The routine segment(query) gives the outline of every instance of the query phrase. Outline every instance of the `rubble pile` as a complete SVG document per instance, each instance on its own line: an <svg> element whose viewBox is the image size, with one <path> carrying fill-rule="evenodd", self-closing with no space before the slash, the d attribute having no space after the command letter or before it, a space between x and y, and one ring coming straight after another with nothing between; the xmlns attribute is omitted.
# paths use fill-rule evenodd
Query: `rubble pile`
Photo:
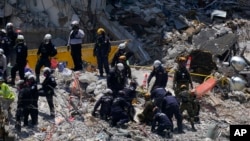
<svg viewBox="0 0 250 141"><path fill-rule="evenodd" d="M105 9L105 14L112 22L118 22L137 39L144 43L143 48L150 54L151 60L160 59L167 68L175 68L175 58L180 55L189 55L193 58L197 57L197 60L192 60L190 71L194 73L201 73L209 76L213 71L231 76L230 73L235 73L230 66L225 67L220 64L229 61L227 54L232 51L236 54L246 46L246 50L244 54L248 59L250 58L249 49L250 43L248 42L250 35L249 28L250 22L245 18L250 13L248 10L238 6L239 2L244 8L249 6L248 2L232 0L222 1L212 0L203 0L190 2L186 0L174 1L176 0L155 1L140 0L136 1L129 1L113 4L108 4ZM102 120L91 115L95 101L102 95L102 91L106 88L106 79L100 79L96 76L96 72L77 72L71 73L58 72L57 69L54 73L58 83L54 100L56 113L55 119L49 118L49 110L45 97L39 97L39 124L35 127L23 127L21 132L17 133L14 128L14 121L11 121L10 130L15 133L18 140L49 140L53 141L68 140L78 141L85 140L163 140L163 138L151 132L150 127L133 122L129 122L126 129L110 127L108 122ZM192 132L189 122L185 118L184 123L184 128L185 134L174 134L173 140L202 140L208 139L229 140L229 125L234 124L249 124L249 92L247 88L242 91L229 91L226 99L222 92L213 90L200 99L201 107L200 118L202 123L196 124L197 132ZM140 86L145 73L149 73L151 71L142 67L138 67L137 70L132 69L132 74L137 77L137 80ZM138 95L142 90L138 88L137 104L134 104L137 114L141 112L144 99ZM170 76L167 88L172 91L172 80ZM195 83L195 87L204 80L199 78ZM78 89L75 89L75 80L80 82ZM14 103L12 106L12 114L14 115L16 106ZM196 55L201 53L202 59ZM227 16L223 16L226 12ZM175 127L177 123L174 121Z"/></svg>

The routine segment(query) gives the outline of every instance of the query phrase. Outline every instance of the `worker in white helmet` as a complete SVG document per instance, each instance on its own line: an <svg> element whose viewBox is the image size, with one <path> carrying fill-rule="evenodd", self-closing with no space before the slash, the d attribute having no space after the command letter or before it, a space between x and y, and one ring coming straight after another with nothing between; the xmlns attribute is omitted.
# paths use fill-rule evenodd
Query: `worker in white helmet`
<svg viewBox="0 0 250 141"><path fill-rule="evenodd" d="M28 48L25 43L24 36L22 35L18 35L17 39L17 43L15 47L16 57L16 61L14 66L12 67L11 72L11 80L10 84L14 85L15 83L16 73L18 70L20 79L24 80L24 73L25 67L27 63Z"/></svg>
<svg viewBox="0 0 250 141"><path fill-rule="evenodd" d="M73 70L76 71L82 70L83 69L82 66L82 55L81 51L83 40L83 39L85 36L85 34L83 30L79 28L79 21L73 20L75 21L72 21L71 25L72 29L69 36L68 43L68 50L71 50L71 55L73 60L74 66Z"/></svg>
<svg viewBox="0 0 250 141"><path fill-rule="evenodd" d="M16 41L18 34L15 32L14 25L12 22L8 22L6 25L6 33L10 43L9 45L9 49L8 52L5 52L9 54L8 56L7 54L8 62L9 63L13 66L15 63L16 59L16 55L14 47L15 47L16 43Z"/></svg>

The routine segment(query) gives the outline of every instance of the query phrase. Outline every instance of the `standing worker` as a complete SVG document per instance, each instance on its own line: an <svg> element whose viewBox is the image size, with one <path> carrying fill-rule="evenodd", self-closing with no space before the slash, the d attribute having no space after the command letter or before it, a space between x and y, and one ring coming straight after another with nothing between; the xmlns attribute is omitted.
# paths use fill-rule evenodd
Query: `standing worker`
<svg viewBox="0 0 250 141"><path fill-rule="evenodd" d="M20 79L24 80L24 70L27 63L27 57L28 53L27 49L28 49L26 45L24 40L24 36L22 35L18 35L17 40L17 45L15 46L16 56L16 63L11 70L11 80L10 84L14 85L15 84L16 72L17 70L19 73Z"/></svg>
<svg viewBox="0 0 250 141"><path fill-rule="evenodd" d="M153 65L153 69L148 78L147 83L148 81L148 87L149 85L149 84L153 76L154 77L155 75L155 81L152 87L152 91L153 90L155 86L161 87L164 88L166 87L168 80L168 74L164 67L162 65L160 61L159 60L155 60Z"/></svg>
<svg viewBox="0 0 250 141"><path fill-rule="evenodd" d="M13 23L9 22L6 25L7 36L10 41L9 52L7 53L9 53L7 60L9 61L7 62L11 64L12 67L15 64L16 54L15 48L14 48L16 44L16 41L18 34L15 32Z"/></svg>
<svg viewBox="0 0 250 141"><path fill-rule="evenodd" d="M73 60L74 66L73 70L76 71L82 70L83 69L82 66L82 55L81 51L84 35L85 37L85 34L83 30L79 28L79 21L75 21L77 20L73 21L72 21L71 25L72 29L69 36L68 43L68 52L71 48L71 55Z"/></svg>
<svg viewBox="0 0 250 141"><path fill-rule="evenodd" d="M54 45L51 41L52 37L51 34L46 34L44 37L43 41L40 45L38 49L37 54L39 58L37 61L35 69L36 76L37 80L36 78L37 83L40 83L40 78L39 80L40 74L40 70L42 66L46 67L50 67L51 65L50 61L50 57L53 57L55 54L52 52L56 50Z"/></svg>
<svg viewBox="0 0 250 141"><path fill-rule="evenodd" d="M103 77L103 67L104 67L106 75L110 74L109 73L109 66L108 57L111 50L111 45L109 39L106 35L105 30L103 28L99 28L97 31L97 39L94 47L93 54L94 57L97 57L97 61L100 77Z"/></svg>
<svg viewBox="0 0 250 141"><path fill-rule="evenodd" d="M173 90L175 91L175 95L176 95L178 99L178 94L180 91L180 86L182 85L186 85L189 90L189 83L191 87L193 90L193 86L190 74L188 70L186 68L186 58L184 57L179 57L177 61L178 61L178 67L177 71L175 71L173 82Z"/></svg>
<svg viewBox="0 0 250 141"><path fill-rule="evenodd" d="M6 71L7 67L7 60L5 55L4 54L4 50L0 48L0 77L1 75L4 79L6 83L7 81L7 75Z"/></svg>
<svg viewBox="0 0 250 141"><path fill-rule="evenodd" d="M126 46L127 48L128 41L126 41L118 45L118 50L115 54L113 58L111 63L111 67L114 67L118 62L119 64L119 57L121 56L125 56L126 58L126 52L127 54L126 50Z"/></svg>

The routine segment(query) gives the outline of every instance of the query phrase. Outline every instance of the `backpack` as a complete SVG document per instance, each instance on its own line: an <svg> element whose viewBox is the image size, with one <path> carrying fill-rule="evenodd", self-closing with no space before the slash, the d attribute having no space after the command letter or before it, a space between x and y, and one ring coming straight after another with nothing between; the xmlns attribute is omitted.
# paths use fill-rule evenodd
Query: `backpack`
<svg viewBox="0 0 250 141"><path fill-rule="evenodd" d="M50 56L53 57L57 55L57 49L54 47L53 47L50 53Z"/></svg>

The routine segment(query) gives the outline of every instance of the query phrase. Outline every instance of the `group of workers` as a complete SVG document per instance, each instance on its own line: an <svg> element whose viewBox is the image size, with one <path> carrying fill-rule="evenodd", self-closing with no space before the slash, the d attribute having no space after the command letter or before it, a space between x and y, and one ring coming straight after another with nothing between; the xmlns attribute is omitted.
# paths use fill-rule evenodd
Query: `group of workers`
<svg viewBox="0 0 250 141"><path fill-rule="evenodd" d="M16 117L16 126L17 130L21 130L21 117L24 116L24 126L28 126L28 118L31 114L32 125L38 124L38 96L46 96L50 110L50 114L53 118L55 115L53 100L54 90L57 84L50 68L50 58L56 55L57 51L51 40L52 38L51 34L46 34L38 49L37 55L40 55L35 68L35 76L30 72L25 72L27 53L28 48L25 43L24 36L20 33L14 32L12 23L8 23L5 29L0 30L0 76L0 87L1 85L0 95L13 102L14 96L13 92L9 97L3 93L4 87L8 87L6 73L7 64L11 63L13 66L11 70L11 79L10 84L14 86L16 77L16 71L19 72L20 79L17 84L18 88L18 99ZM159 60L155 60L153 64L153 69L148 78L148 85L153 77L155 77L155 81L150 92L145 95L145 102L143 112L137 116L141 123L145 123L152 126L151 131L163 135L165 131L174 132L173 116L176 117L178 133L184 133L183 128L183 111L187 110L192 130L197 131L194 125L195 121L199 121L199 103L195 96L195 92L193 88L191 77L186 67L186 57L179 57L177 60L178 64L178 68L175 72L173 82L174 95L166 89L168 78L168 73ZM98 99L91 115L96 116L96 112L100 106L99 114L102 120L110 121L110 126L124 126L130 121L134 122L135 110L133 106L133 100L137 95L137 84L132 78L131 69L127 62L132 53L126 51L128 42L121 43L118 47L118 50L112 59L111 65L109 64L108 59L111 48L109 38L103 28L97 29L97 36L92 56L96 56L100 79L106 76L107 84L107 89L103 92L103 96ZM81 45L85 35L84 31L80 29L78 20L71 23L72 29L69 35L68 44L68 50L71 50L71 54L74 65L73 71L78 71L83 69L81 55ZM37 86L40 82L40 69L44 66L43 73L45 78L42 84L42 88L38 90ZM10 55L13 50L16 57L16 62L12 63ZM9 34L10 28L12 30Z"/></svg>

